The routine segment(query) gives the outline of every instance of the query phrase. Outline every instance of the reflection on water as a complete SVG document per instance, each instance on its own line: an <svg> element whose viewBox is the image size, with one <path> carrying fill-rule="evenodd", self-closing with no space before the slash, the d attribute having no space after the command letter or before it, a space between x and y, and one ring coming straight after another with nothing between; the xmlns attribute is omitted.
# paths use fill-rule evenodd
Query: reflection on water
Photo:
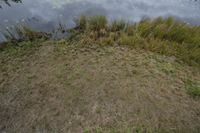
<svg viewBox="0 0 200 133"><path fill-rule="evenodd" d="M22 4L11 2L13 3L6 3L12 1L21 2L17 0L2 0L5 1L0 3L1 7L0 12L0 30L3 31L6 27L14 25L21 23L30 25L36 29L47 31L54 29L60 22L64 25L69 28L74 25L73 18L81 14L92 15L106 15L110 21L117 18L124 19L134 22L138 21L145 17L154 18L160 16L165 16L163 17L172 16L185 21L191 24L198 25L200 24L200 2L195 0L134 0L22 0L23 2ZM12 5L10 7L5 5ZM0 37L0 40L2 40L2 37Z"/></svg>
<svg viewBox="0 0 200 133"><path fill-rule="evenodd" d="M9 0L11 1L7 0L2 0L0 4L3 3L8 4L6 5L11 6L10 2L21 3L23 2L20 0ZM2 8L1 4L0 7L1 8Z"/></svg>

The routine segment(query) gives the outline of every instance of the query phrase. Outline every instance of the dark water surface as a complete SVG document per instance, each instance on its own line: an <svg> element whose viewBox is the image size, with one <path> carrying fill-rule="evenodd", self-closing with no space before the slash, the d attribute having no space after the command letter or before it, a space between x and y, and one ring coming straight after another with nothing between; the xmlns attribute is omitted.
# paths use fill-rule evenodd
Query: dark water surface
<svg viewBox="0 0 200 133"><path fill-rule="evenodd" d="M19 23L30 24L33 28L41 30L48 31L55 29L59 22L65 25L69 28L74 25L73 19L81 14L92 15L103 15L107 16L109 20L118 19L124 19L132 22L136 22L144 18L155 18L159 16L167 17L168 16L172 16L193 25L200 25L200 1L192 0L22 0L22 3L16 3L10 2L11 7L7 5L1 0L0 0L0 4L2 8L0 8L0 31L4 31L7 28L9 28ZM3 39L2 35L0 35L1 42Z"/></svg>

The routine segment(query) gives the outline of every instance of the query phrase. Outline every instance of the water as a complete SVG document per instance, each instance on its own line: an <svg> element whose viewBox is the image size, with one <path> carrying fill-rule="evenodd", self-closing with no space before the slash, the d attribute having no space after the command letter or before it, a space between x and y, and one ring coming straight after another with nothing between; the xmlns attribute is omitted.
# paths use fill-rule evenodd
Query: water
<svg viewBox="0 0 200 133"><path fill-rule="evenodd" d="M172 16L193 25L200 25L200 1L192 0L131 0L22 0L22 3L16 3L10 2L11 8L0 0L0 4L2 7L0 10L0 30L3 31L6 27L8 28L19 23L30 24L33 28L44 31L49 31L56 28L58 25L58 23L62 23L64 25L69 28L74 26L74 18L81 14L90 15L103 15L107 16L109 20L118 19L124 19L132 22L136 22L144 18L155 18L161 16L165 17ZM3 38L0 34L0 39L2 42Z"/></svg>

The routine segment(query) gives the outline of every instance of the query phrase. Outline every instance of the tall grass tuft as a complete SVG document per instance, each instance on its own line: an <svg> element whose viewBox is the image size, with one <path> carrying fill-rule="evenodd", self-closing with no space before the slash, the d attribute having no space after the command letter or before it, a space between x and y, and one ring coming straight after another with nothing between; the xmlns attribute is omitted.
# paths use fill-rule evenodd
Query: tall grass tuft
<svg viewBox="0 0 200 133"><path fill-rule="evenodd" d="M110 28L111 31L114 32L121 31L125 30L126 26L127 25L125 21L121 20L114 20L111 25Z"/></svg>
<svg viewBox="0 0 200 133"><path fill-rule="evenodd" d="M132 35L136 34L136 24L127 24L125 30L125 34L126 32L128 36L134 36Z"/></svg>
<svg viewBox="0 0 200 133"><path fill-rule="evenodd" d="M84 15L80 15L80 16L76 21L75 19L76 27L81 30L86 30L88 21L88 18Z"/></svg>
<svg viewBox="0 0 200 133"><path fill-rule="evenodd" d="M89 23L88 28L93 31L99 31L103 29L106 29L107 27L107 20L105 16L95 16L93 17L92 17L89 19Z"/></svg>

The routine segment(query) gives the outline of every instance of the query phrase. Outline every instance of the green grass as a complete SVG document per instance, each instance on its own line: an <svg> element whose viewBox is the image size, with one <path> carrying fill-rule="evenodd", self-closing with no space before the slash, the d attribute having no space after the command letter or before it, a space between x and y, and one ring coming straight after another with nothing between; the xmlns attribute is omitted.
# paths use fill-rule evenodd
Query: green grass
<svg viewBox="0 0 200 133"><path fill-rule="evenodd" d="M81 15L76 21L75 19L76 26L81 30L85 30L87 26L87 22L88 20L86 16L85 15Z"/></svg>
<svg viewBox="0 0 200 133"><path fill-rule="evenodd" d="M190 81L188 81L186 87L188 94L189 94L194 97L200 97L200 85L196 83L194 83Z"/></svg>
<svg viewBox="0 0 200 133"><path fill-rule="evenodd" d="M103 29L106 29L107 27L107 20L105 16L95 16L88 19L88 28L93 31L99 31Z"/></svg>
<svg viewBox="0 0 200 133"><path fill-rule="evenodd" d="M75 39L71 38L72 41L79 42L85 43L89 42L89 44L96 43L104 45L115 44L124 45L128 45L134 47L143 49L165 55L170 56L174 56L178 59L190 65L199 66L200 64L200 26L194 26L188 25L182 22L175 20L171 17L164 19L160 17L156 19L152 20L148 19L144 19L137 23L127 23L122 20L116 20L109 24L105 16L97 16L91 17L81 16L79 20L78 27L83 27L81 28L86 30L80 30L78 34L74 37ZM77 38L81 38L80 40Z"/></svg>
<svg viewBox="0 0 200 133"><path fill-rule="evenodd" d="M126 26L127 25L125 21L121 20L114 20L110 26L110 30L113 32L121 31L125 30Z"/></svg>
<svg viewBox="0 0 200 133"><path fill-rule="evenodd" d="M9 42L1 49L0 50L0 56L4 56L16 58L20 57L29 56L31 55L38 50L39 50L40 47L42 42L44 42L44 40L42 39L36 39L38 40L30 41L26 41L18 42L17 45L13 45L13 43Z"/></svg>

